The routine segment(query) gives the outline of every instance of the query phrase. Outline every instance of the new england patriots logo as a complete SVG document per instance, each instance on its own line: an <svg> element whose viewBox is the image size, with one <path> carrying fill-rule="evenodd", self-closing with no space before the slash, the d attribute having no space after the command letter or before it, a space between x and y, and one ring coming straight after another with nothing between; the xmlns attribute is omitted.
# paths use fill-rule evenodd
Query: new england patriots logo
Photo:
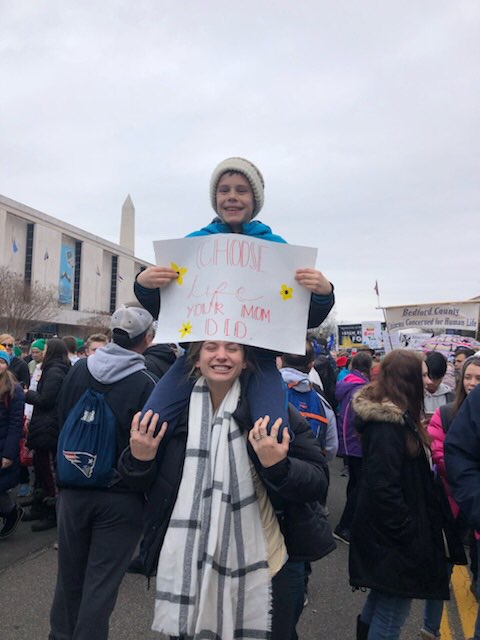
<svg viewBox="0 0 480 640"><path fill-rule="evenodd" d="M68 461L81 471L87 478L91 478L96 462L97 456L87 452L71 451L67 451L63 450L63 455L67 461Z"/></svg>

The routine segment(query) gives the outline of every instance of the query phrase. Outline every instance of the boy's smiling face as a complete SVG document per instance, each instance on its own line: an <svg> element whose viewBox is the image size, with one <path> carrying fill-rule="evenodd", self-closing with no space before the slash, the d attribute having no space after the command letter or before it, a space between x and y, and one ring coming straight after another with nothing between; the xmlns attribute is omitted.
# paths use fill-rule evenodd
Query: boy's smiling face
<svg viewBox="0 0 480 640"><path fill-rule="evenodd" d="M224 223L230 225L235 232L241 232L242 228L242 224L249 222L252 218L255 202L252 190L249 182L243 174L229 172L222 175L217 185L216 192L216 209L217 213Z"/></svg>

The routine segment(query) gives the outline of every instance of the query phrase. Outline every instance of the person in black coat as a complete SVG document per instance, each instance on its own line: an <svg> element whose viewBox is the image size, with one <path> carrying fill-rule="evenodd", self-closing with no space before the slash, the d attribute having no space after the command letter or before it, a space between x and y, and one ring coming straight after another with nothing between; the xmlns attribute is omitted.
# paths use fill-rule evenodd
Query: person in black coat
<svg viewBox="0 0 480 640"><path fill-rule="evenodd" d="M215 433L199 458L199 467L203 468L204 454L213 477L217 478L213 488L220 485L217 475L216 461L224 455L234 464L239 478L250 477L257 500L247 498L239 503L231 524L228 517L221 523L217 549L222 549L220 558L214 552L212 571L214 575L217 561L226 566L229 575L245 576L242 563L232 572L238 556L245 554L244 541L227 532L231 525L237 531L260 510L271 514L267 528L262 515L259 535L254 546L262 547L262 539L266 539L268 566L272 571L271 585L273 596L272 638L286 640L296 638L295 626L303 606L304 562L322 557L335 548L335 543L319 503L323 499L328 483L322 451L308 424L294 408L290 409L290 418L295 437L291 443L287 430L278 441L279 420L272 426L272 436L266 436L268 419L259 419L252 428L244 392L249 372L242 373L246 362L242 345L220 342L206 342L190 346L189 357L194 369L200 369L203 376L196 383L188 409L181 422L159 447L167 426L164 422L158 434L154 436L159 414L148 412L140 422L140 413L133 422L130 446L120 458L119 471L132 488L147 492L146 523L144 543L144 571L147 576L155 575L158 564L157 582L166 576L159 563L170 561L169 540L183 553L184 547L178 537L176 509L185 507L184 490L188 491L193 439L205 428L205 433L213 432L209 420L204 424L206 405L197 413L196 403L201 394L209 404L221 433L226 434L228 455L223 448L214 451ZM231 608L248 606L251 593L247 590L246 603L237 601L235 586L203 582L208 571L207 566L202 577L199 598L204 589L214 589L213 600L222 601L226 589L231 588L226 597L225 620L229 619ZM209 512L212 518L203 521L201 545L209 537L216 511L208 505L210 491L206 490L199 495L199 519ZM174 629L156 618L153 628L181 637L189 631L180 620ZM222 637L234 637L232 629L220 628L210 621L211 626L203 626L204 633L215 633ZM182 557L169 573L174 582L181 576ZM229 479L223 478L224 503L228 504L232 496L226 488ZM175 621L175 612L169 611L168 597L156 611L163 609ZM245 504L258 511L245 514L242 509ZM193 626L201 624L194 614ZM197 566L195 558L188 563ZM259 560L255 566L266 566ZM258 608L263 606L259 595ZM191 506L197 508L196 498ZM158 583L157 592L163 592Z"/></svg>
<svg viewBox="0 0 480 640"><path fill-rule="evenodd" d="M57 505L58 523L58 568L55 592L50 614L50 640L90 639L105 640L109 637L109 620L115 605L121 581L141 535L144 498L142 492L132 491L123 483L116 470L116 459L129 443L132 418L143 405L154 387L156 378L146 370L143 352L151 343L155 332L151 315L144 309L133 307L120 307L111 316L112 342L76 363L65 378L60 395L59 412L61 431L57 455L59 492ZM70 437L86 421L97 425L106 442L91 450L84 439L75 445ZM109 482L96 482L94 477L86 475L80 461L85 450L89 459L95 456L96 469L108 458ZM98 398L97 408L87 409L85 403L93 392ZM65 471L64 463L72 464L71 471L82 479L79 483L74 476ZM109 454L115 444L117 454L113 455L113 465ZM79 422L77 412L80 408L83 415ZM83 482L83 477L90 480L90 485Z"/></svg>
<svg viewBox="0 0 480 640"><path fill-rule="evenodd" d="M177 356L170 344L152 344L144 353L146 367L149 372L154 374L159 380L166 373L176 360Z"/></svg>
<svg viewBox="0 0 480 640"><path fill-rule="evenodd" d="M400 636L401 628L408 615L412 599L449 599L448 573L443 531L447 529L440 507L438 489L435 484L430 461L429 440L422 422L423 390L422 367L427 368L418 355L407 350L398 349L388 354L383 361L378 380L362 388L351 402L357 418L356 426L362 438L363 456L363 472L359 487L350 545L349 564L350 583L353 587L370 589L366 603L357 621L357 639L394 639ZM454 562L456 549L451 545L450 557Z"/></svg>
<svg viewBox="0 0 480 640"><path fill-rule="evenodd" d="M19 456L19 441L22 433L24 402L24 395L20 385L8 369L10 362L10 357L6 350L0 349L0 517L2 521L2 526L0 530L0 538L5 538L13 533L22 517L24 511L17 506L10 494L10 490L17 485L20 471Z"/></svg>
<svg viewBox="0 0 480 640"><path fill-rule="evenodd" d="M54 471L56 451L60 425L58 418L58 400L63 381L71 367L68 355L68 351L63 341L57 338L47 340L42 365L42 372L36 391L27 390L25 394L25 401L33 406L33 411L29 426L27 446L34 450L34 465L37 493L40 497L32 507L25 520L41 520L32 526L32 531L41 531L56 526L55 501L57 491Z"/></svg>
<svg viewBox="0 0 480 640"><path fill-rule="evenodd" d="M446 435L444 447L447 477L451 487L453 496L460 507L462 513L474 529L477 549L477 562L480 566L480 549L480 383L468 394ZM474 639L480 638L480 608L477 614L475 628ZM477 596L480 592L480 581L477 573Z"/></svg>

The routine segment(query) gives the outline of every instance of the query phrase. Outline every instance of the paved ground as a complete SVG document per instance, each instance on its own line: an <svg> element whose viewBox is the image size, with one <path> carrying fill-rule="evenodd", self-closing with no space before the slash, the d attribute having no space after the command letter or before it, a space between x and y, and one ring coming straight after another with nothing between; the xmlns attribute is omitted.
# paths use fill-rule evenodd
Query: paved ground
<svg viewBox="0 0 480 640"><path fill-rule="evenodd" d="M48 636L48 614L55 582L56 564L56 552L53 547L56 535L55 531L32 534L28 523L22 523L13 537L0 543L0 640L46 640ZM310 586L310 601L303 614L299 627L300 640L349 640L355 638L355 619L365 599L365 594L352 592L348 584L347 565L348 547L340 543L337 551L315 564ZM148 591L145 578L134 575L127 575L123 583L117 605L111 621L110 640L161 640L161 636L150 631L153 608L154 586ZM470 637L477 606L469 596L469 581L467 573L459 573L455 580L455 598L448 610L448 624L442 631L442 640L463 640ZM342 508L346 479L339 475L340 465L337 460L332 467L332 484L329 501L331 523L336 524ZM417 637L421 622L422 603L416 602L402 635L402 640L412 640ZM456 598L461 604L461 613L456 609Z"/></svg>

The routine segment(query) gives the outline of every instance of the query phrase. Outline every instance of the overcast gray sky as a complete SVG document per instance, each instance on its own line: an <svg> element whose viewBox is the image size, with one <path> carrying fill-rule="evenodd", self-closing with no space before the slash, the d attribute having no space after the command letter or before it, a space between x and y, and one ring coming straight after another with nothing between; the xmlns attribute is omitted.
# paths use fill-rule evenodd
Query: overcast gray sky
<svg viewBox="0 0 480 640"><path fill-rule="evenodd" d="M480 294L480 5L478 1L406 0L402 2L328 0L227 2L218 0L58 1L0 0L0 110L0 193L118 243L121 205L129 192L136 208L136 255L153 262L152 240L181 237L213 218L207 187L213 167L226 156L243 155L258 164L266 179L266 200L259 218L293 244L319 247L318 267L336 284L338 321L380 320L373 286L378 279L382 305L466 299Z"/></svg>

